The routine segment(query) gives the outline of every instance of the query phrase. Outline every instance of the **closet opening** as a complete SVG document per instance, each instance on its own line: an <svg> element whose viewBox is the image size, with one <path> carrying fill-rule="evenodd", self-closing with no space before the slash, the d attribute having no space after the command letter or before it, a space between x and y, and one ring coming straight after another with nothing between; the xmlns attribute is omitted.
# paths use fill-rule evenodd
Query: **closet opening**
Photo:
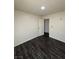
<svg viewBox="0 0 79 59"><path fill-rule="evenodd" d="M49 37L49 19L44 19L44 35L45 37Z"/></svg>

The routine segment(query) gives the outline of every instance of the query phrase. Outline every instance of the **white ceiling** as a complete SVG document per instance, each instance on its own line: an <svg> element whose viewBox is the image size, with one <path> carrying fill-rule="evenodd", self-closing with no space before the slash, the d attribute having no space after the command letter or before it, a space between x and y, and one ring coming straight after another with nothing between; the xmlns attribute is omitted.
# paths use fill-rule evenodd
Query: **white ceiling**
<svg viewBox="0 0 79 59"><path fill-rule="evenodd" d="M38 15L47 15L52 13L61 11L65 10L65 0L14 0L14 5L15 9L23 11L30 13L32 13ZM41 10L41 6L45 6L46 9L45 10Z"/></svg>

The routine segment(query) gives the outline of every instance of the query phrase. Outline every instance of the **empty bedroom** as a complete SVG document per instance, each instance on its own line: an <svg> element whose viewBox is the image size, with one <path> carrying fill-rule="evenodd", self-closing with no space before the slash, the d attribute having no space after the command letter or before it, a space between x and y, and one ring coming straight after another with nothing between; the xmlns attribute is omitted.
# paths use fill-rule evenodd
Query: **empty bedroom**
<svg viewBox="0 0 79 59"><path fill-rule="evenodd" d="M14 59L65 59L65 0L14 0Z"/></svg>

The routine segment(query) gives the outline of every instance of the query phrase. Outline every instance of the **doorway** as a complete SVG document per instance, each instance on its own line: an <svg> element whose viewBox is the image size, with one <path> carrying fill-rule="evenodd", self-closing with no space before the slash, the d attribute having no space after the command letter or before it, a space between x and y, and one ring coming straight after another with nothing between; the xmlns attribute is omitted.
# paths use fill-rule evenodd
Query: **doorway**
<svg viewBox="0 0 79 59"><path fill-rule="evenodd" d="M44 35L45 37L49 37L49 19L44 19Z"/></svg>

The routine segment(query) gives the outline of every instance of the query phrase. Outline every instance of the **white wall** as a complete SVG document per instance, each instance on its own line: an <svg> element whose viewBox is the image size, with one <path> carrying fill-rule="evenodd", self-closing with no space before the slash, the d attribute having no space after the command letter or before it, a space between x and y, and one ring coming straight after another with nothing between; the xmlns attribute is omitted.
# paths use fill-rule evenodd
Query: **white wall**
<svg viewBox="0 0 79 59"><path fill-rule="evenodd" d="M38 16L26 13L21 11L15 10L14 13L15 11L14 16L14 24L15 22L14 27L14 46L16 46L25 42L40 35L43 35L44 32L43 27L43 23L42 19ZM42 23L41 24L41 25L38 24ZM40 21L40 22L39 23L39 21ZM40 30L39 31L39 29L40 29Z"/></svg>
<svg viewBox="0 0 79 59"><path fill-rule="evenodd" d="M49 15L42 17L45 18L49 18L49 36L56 39L61 41L64 42L65 42L65 12L63 11L64 12L60 12Z"/></svg>
<svg viewBox="0 0 79 59"><path fill-rule="evenodd" d="M43 20L40 16L39 23L39 36L42 35L44 35L44 18Z"/></svg>

